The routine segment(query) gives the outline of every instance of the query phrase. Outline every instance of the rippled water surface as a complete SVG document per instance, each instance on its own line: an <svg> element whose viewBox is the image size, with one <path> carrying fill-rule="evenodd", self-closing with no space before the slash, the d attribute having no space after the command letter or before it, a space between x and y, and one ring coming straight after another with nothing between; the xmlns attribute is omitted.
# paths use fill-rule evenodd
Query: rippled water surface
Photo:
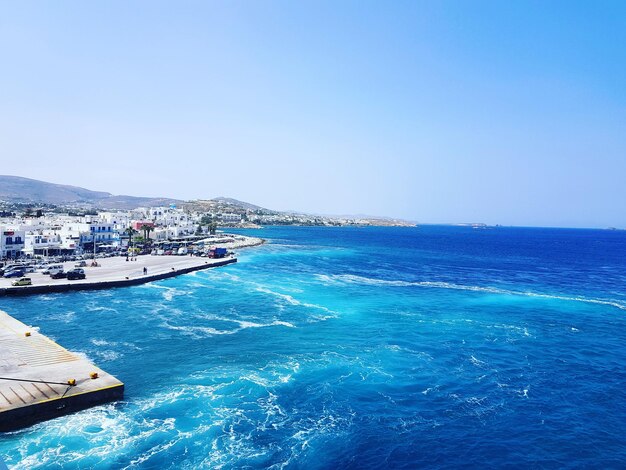
<svg viewBox="0 0 626 470"><path fill-rule="evenodd" d="M0 299L0 308L78 353L84 355L126 383L125 400L0 436L0 456L14 468L336 468L448 468L498 466L554 468L569 467L623 468L626 464L626 321L626 232L613 231L446 227L411 228L268 228L256 233L271 241L263 247L241 251L238 264L141 286L113 290Z"/></svg>

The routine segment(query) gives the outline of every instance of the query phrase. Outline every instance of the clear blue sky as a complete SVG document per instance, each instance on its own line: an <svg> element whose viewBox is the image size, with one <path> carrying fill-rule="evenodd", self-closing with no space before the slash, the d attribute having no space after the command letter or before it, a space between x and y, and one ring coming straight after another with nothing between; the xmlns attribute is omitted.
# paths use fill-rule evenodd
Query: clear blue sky
<svg viewBox="0 0 626 470"><path fill-rule="evenodd" d="M427 223L470 222L552 226L626 227L626 2L384 1L249 1L195 2L0 2L0 172L122 194L168 196L185 199L230 196L272 208L334 214L356 213L396 216Z"/></svg>

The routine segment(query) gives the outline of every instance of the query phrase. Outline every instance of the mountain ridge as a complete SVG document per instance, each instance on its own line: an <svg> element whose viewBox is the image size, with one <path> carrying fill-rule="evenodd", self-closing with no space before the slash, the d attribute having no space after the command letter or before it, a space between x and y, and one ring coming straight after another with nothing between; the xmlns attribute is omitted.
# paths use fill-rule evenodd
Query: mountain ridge
<svg viewBox="0 0 626 470"><path fill-rule="evenodd" d="M131 209L142 206L157 206L183 202L176 199L161 197L142 197L122 195L114 195L108 192L91 190L77 186L65 185L12 175L0 175L0 200L17 203L42 203L60 205L86 205L104 209Z"/></svg>
<svg viewBox="0 0 626 470"><path fill-rule="evenodd" d="M246 211L258 212L271 217L282 216L293 224L293 217L302 217L304 223L309 223L313 220L317 224L329 223L340 218L353 216L324 216L304 213L300 211L280 211L268 209L260 206L228 197L221 196L210 199L202 199L186 201L164 197L146 197L118 195L103 191L95 191L80 187L47 182L30 178L8 175L0 175L0 202L31 205L44 204L49 204L61 206L76 206L82 208L112 210L129 210L141 207L167 206L173 204L188 210L200 212L233 212L245 214ZM413 225L415 224L389 217L379 217L367 216L365 222L383 225ZM276 219L270 219L275 223Z"/></svg>

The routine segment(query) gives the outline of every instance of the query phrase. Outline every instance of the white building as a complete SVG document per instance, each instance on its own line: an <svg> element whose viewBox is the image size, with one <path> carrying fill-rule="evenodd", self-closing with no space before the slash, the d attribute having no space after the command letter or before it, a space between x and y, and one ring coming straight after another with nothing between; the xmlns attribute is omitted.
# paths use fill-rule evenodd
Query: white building
<svg viewBox="0 0 626 470"><path fill-rule="evenodd" d="M146 218L152 221L157 225L164 226L185 226L193 223L192 218L182 210L170 207L169 208L163 207L156 207L152 208L148 208L144 209Z"/></svg>
<svg viewBox="0 0 626 470"><path fill-rule="evenodd" d="M24 230L19 230L5 226L0 228L0 257L5 258L15 258L20 256L24 248L25 232Z"/></svg>
<svg viewBox="0 0 626 470"><path fill-rule="evenodd" d="M228 213L222 213L218 215L219 220L223 223L234 223L238 224L241 223L242 217L240 214Z"/></svg>
<svg viewBox="0 0 626 470"><path fill-rule="evenodd" d="M114 224L103 221L99 219L90 219L90 222L70 222L63 225L59 232L61 236L63 246L67 248L80 248L85 249L85 245L90 245L89 249L93 249L94 240L97 246L107 245L114 246L119 246L120 242L120 233L114 228Z"/></svg>
<svg viewBox="0 0 626 470"><path fill-rule="evenodd" d="M40 230L36 231L30 231L25 233L25 244L23 252L27 255L46 254L62 249L62 242L61 237L59 234L49 231Z"/></svg>
<svg viewBox="0 0 626 470"><path fill-rule="evenodd" d="M157 241L163 241L174 238L179 238L187 236L194 235L196 231L196 226L192 224L184 226L175 226L175 225L164 227L157 227L150 237Z"/></svg>

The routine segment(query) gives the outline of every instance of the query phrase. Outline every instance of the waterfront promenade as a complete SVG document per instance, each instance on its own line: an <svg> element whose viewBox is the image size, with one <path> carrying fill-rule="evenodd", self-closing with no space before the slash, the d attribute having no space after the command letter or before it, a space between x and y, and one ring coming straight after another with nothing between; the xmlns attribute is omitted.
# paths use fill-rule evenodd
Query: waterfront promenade
<svg viewBox="0 0 626 470"><path fill-rule="evenodd" d="M118 257L97 259L98 267L90 266L91 261L87 260L87 266L83 268L87 277L82 280L53 279L49 276L37 272L24 274L32 280L32 286L11 287L11 283L14 279L0 278L0 295L21 295L80 290L99 289L139 284L167 278L190 272L224 265L236 262L238 258L230 257L219 259L191 256L161 256L145 255L137 256L135 261L126 261L126 257ZM61 263L66 271L73 268L77 262Z"/></svg>

